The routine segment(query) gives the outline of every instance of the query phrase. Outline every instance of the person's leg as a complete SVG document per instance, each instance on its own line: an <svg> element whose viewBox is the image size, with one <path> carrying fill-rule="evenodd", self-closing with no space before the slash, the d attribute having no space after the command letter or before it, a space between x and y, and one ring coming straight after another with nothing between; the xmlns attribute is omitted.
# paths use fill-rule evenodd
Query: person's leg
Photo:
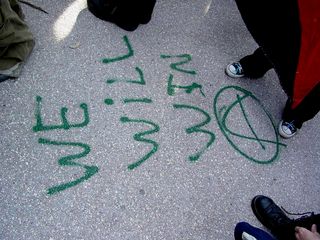
<svg viewBox="0 0 320 240"><path fill-rule="evenodd" d="M303 100L298 106L292 109L292 102L289 98L284 109L281 122L279 126L279 131L280 135L287 138L295 135L296 131L302 127L303 123L315 117L320 110L320 82Z"/></svg>
<svg viewBox="0 0 320 240"><path fill-rule="evenodd" d="M292 215L298 215L303 216L297 219L290 219L282 209L277 205L274 202L271 198L261 195L257 195L252 200L251 205L253 212L257 218L264 226L270 230L273 235L277 237L278 240L296 240L295 235L295 227L298 226L310 229L313 224L316 224L318 229L320 229L320 214L309 213L295 214Z"/></svg>
<svg viewBox="0 0 320 240"><path fill-rule="evenodd" d="M266 72L272 68L274 68L272 64L264 53L262 48L258 48L252 55L249 55L243 58L239 61L243 69L243 71L246 77L253 78L259 78L263 76Z"/></svg>
<svg viewBox="0 0 320 240"><path fill-rule="evenodd" d="M262 48L259 48L252 54L244 57L238 62L233 63L228 65L226 69L226 73L231 77L244 77L253 78L253 79L262 77L265 73L273 67L273 66L263 51Z"/></svg>
<svg viewBox="0 0 320 240"><path fill-rule="evenodd" d="M235 228L234 233L235 240L276 240L271 235L264 231L258 228L256 228L245 222L241 222L237 224Z"/></svg>

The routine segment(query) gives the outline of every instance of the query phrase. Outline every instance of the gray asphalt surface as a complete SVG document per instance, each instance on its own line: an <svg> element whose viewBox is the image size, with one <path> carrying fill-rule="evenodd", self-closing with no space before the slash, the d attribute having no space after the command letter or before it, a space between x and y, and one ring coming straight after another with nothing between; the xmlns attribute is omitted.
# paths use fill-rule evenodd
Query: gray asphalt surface
<svg viewBox="0 0 320 240"><path fill-rule="evenodd" d="M45 9L49 15L23 5L27 22L36 39L36 46L24 67L20 79L0 83L0 158L2 166L0 170L0 239L100 239L117 240L136 239L195 240L232 239L235 223L245 221L262 228L250 209L250 201L256 194L263 194L271 197L290 212L320 211L320 142L320 116L308 122L293 139L286 140L278 138L276 130L286 98L274 71L270 71L260 80L232 79L225 75L224 69L227 64L254 51L257 46L246 29L233 1L199 0L173 1L158 0L151 23L140 26L135 32L127 32L110 23L95 18L80 1L57 1L33 0L35 4ZM103 59L113 59L128 55L121 60L102 63Z"/></svg>

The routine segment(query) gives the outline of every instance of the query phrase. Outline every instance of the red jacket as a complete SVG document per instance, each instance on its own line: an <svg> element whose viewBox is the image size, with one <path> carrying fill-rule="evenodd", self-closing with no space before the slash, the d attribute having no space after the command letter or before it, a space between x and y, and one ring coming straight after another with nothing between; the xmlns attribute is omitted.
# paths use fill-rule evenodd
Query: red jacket
<svg viewBox="0 0 320 240"><path fill-rule="evenodd" d="M297 106L303 99L316 85L320 83L320 15L320 0L298 0L301 31L301 44L298 65L295 77L294 85L293 98L293 108Z"/></svg>
<svg viewBox="0 0 320 240"><path fill-rule="evenodd" d="M320 81L320 0L270 0L266 1L248 0L236 0L239 10L248 29L258 44L262 48L273 64L284 90L293 101L292 108L296 107Z"/></svg>

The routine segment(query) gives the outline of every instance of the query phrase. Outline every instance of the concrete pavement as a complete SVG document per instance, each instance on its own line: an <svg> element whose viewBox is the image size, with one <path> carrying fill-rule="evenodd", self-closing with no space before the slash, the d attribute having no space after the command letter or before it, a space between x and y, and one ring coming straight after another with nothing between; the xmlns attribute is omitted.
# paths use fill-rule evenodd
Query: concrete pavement
<svg viewBox="0 0 320 240"><path fill-rule="evenodd" d="M48 11L47 15L23 5L27 22L36 39L36 45L18 80L0 83L0 157L2 164L0 172L0 239L97 239L120 240L130 239L175 240L233 239L234 225L241 220L262 228L250 209L250 200L257 194L268 195L290 212L320 211L320 169L319 116L305 124L302 130L293 139L285 140L278 137L276 130L286 98L274 71L270 71L260 80L232 79L225 75L224 69L227 64L255 50L257 46L246 29L233 1L200 0L196 1L157 1L151 23L139 26L135 32L127 32L110 23L97 19L86 9L85 2L78 0L52 1L38 0L33 2Z"/></svg>

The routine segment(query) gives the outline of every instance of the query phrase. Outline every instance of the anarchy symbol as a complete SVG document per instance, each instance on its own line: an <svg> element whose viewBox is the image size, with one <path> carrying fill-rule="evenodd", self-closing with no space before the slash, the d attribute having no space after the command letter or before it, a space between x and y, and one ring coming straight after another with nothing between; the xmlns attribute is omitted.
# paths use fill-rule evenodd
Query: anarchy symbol
<svg viewBox="0 0 320 240"><path fill-rule="evenodd" d="M214 113L220 129L230 144L236 151L249 160L257 163L264 164L272 163L274 161L279 157L280 150L280 146L287 146L284 144L280 143L278 134L274 123L270 114L256 97L249 91L237 86L227 86L218 91L215 97L213 105ZM266 120L268 125L270 125L273 133L272 139L259 137L259 133L257 133L257 126L253 126L251 122L250 117L246 110L246 105L249 101L253 102L257 107L262 109L263 115L268 116L259 121ZM240 122L245 124L237 128L239 130L231 130L235 122L239 123L239 118L235 121L230 121L231 117L230 117L236 110L243 118L245 120ZM268 156L262 159L257 156L257 149L259 149L258 154L267 154ZM245 141L246 149L240 147L239 140ZM252 153L247 149L257 145L259 146L255 148L255 154ZM221 104L221 100L227 96L228 104ZM241 129L249 129L246 133L240 132ZM260 127L265 127L266 123L264 121ZM270 149L272 150L270 154Z"/></svg>

